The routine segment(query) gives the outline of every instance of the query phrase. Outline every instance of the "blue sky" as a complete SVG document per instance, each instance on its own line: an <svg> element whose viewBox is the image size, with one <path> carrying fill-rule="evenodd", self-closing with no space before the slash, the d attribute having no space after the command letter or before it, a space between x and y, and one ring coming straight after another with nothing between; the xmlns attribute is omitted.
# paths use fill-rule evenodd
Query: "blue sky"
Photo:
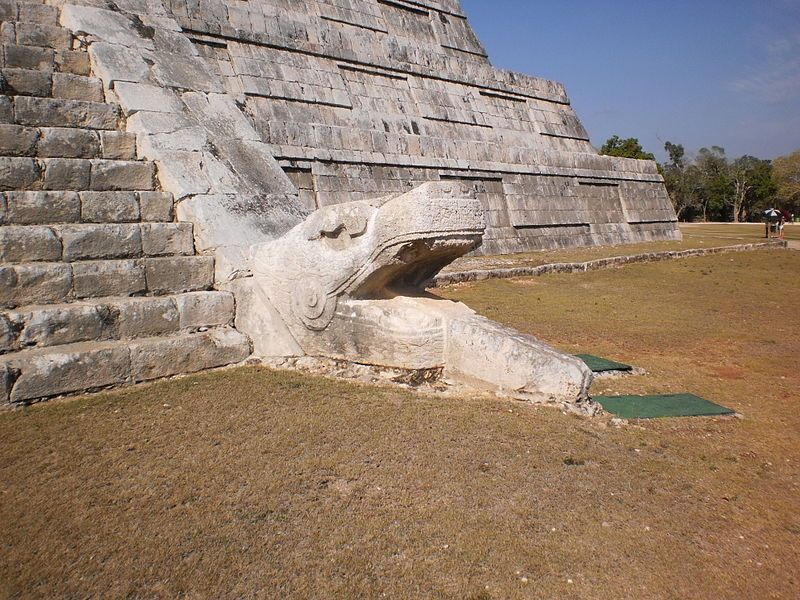
<svg viewBox="0 0 800 600"><path fill-rule="evenodd" d="M613 134L639 138L645 148L663 158L663 144L667 140L683 144L691 154L703 146L721 145L731 158L749 154L768 159L800 149L800 0L637 0L462 0L462 5L495 66L564 82L572 103L597 147Z"/></svg>

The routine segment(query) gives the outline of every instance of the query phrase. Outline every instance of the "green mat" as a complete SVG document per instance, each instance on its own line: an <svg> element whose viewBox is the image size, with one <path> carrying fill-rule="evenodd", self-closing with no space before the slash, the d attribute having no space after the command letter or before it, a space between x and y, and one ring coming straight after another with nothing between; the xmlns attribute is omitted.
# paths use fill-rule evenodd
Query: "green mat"
<svg viewBox="0 0 800 600"><path fill-rule="evenodd" d="M696 416L730 415L736 412L692 394L685 393L681 394L642 396L601 396L592 398L597 402L607 411L625 419L645 419L667 417Z"/></svg>
<svg viewBox="0 0 800 600"><path fill-rule="evenodd" d="M581 359L593 372L598 373L613 371L632 371L632 366L617 362L607 359L588 354L577 354L576 357Z"/></svg>

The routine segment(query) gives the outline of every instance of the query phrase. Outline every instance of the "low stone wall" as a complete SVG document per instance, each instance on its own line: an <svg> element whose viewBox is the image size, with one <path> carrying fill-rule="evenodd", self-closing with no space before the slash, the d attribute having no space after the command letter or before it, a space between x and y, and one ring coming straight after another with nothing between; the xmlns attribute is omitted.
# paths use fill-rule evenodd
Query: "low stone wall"
<svg viewBox="0 0 800 600"><path fill-rule="evenodd" d="M429 287L439 287L458 283L478 281L499 278L532 277L553 273L570 273L581 272L618 267L629 264L654 262L675 259L703 256L724 253L749 251L762 249L779 248L785 249L789 246L785 240L709 248L700 248L681 251L669 251L603 258L584 262L560 263L553 263L535 266L525 266L510 268L477 270L443 273L434 278Z"/></svg>

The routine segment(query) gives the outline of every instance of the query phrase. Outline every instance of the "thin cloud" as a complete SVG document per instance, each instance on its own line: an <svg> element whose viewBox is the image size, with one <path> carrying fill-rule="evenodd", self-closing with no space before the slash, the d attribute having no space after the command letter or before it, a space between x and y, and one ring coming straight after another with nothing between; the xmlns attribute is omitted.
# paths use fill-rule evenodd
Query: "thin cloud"
<svg viewBox="0 0 800 600"><path fill-rule="evenodd" d="M773 38L768 40L764 43L762 56L747 69L747 73L741 77L730 82L728 86L733 91L749 94L760 100L773 104L777 104L800 98L800 32Z"/></svg>

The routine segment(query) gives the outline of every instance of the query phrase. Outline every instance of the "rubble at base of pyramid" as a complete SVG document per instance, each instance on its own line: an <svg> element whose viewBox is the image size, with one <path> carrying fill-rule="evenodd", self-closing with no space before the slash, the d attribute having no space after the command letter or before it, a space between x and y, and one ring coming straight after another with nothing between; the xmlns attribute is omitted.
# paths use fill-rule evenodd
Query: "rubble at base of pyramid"
<svg viewBox="0 0 800 600"><path fill-rule="evenodd" d="M577 246L680 239L675 216L655 162L598 156L559 83L493 68L456 0L72 0L52 6L28 0L4 0L0 7L3 41L0 122L14 141L0 156L0 239L14 250L0 253L0 402L24 403L64 393L137 382L239 362L246 357L319 356L444 374L534 398L584 401L589 377L583 366L536 341L481 318L462 305L436 300L422 292L424 281L451 260L467 252L493 254Z"/></svg>

